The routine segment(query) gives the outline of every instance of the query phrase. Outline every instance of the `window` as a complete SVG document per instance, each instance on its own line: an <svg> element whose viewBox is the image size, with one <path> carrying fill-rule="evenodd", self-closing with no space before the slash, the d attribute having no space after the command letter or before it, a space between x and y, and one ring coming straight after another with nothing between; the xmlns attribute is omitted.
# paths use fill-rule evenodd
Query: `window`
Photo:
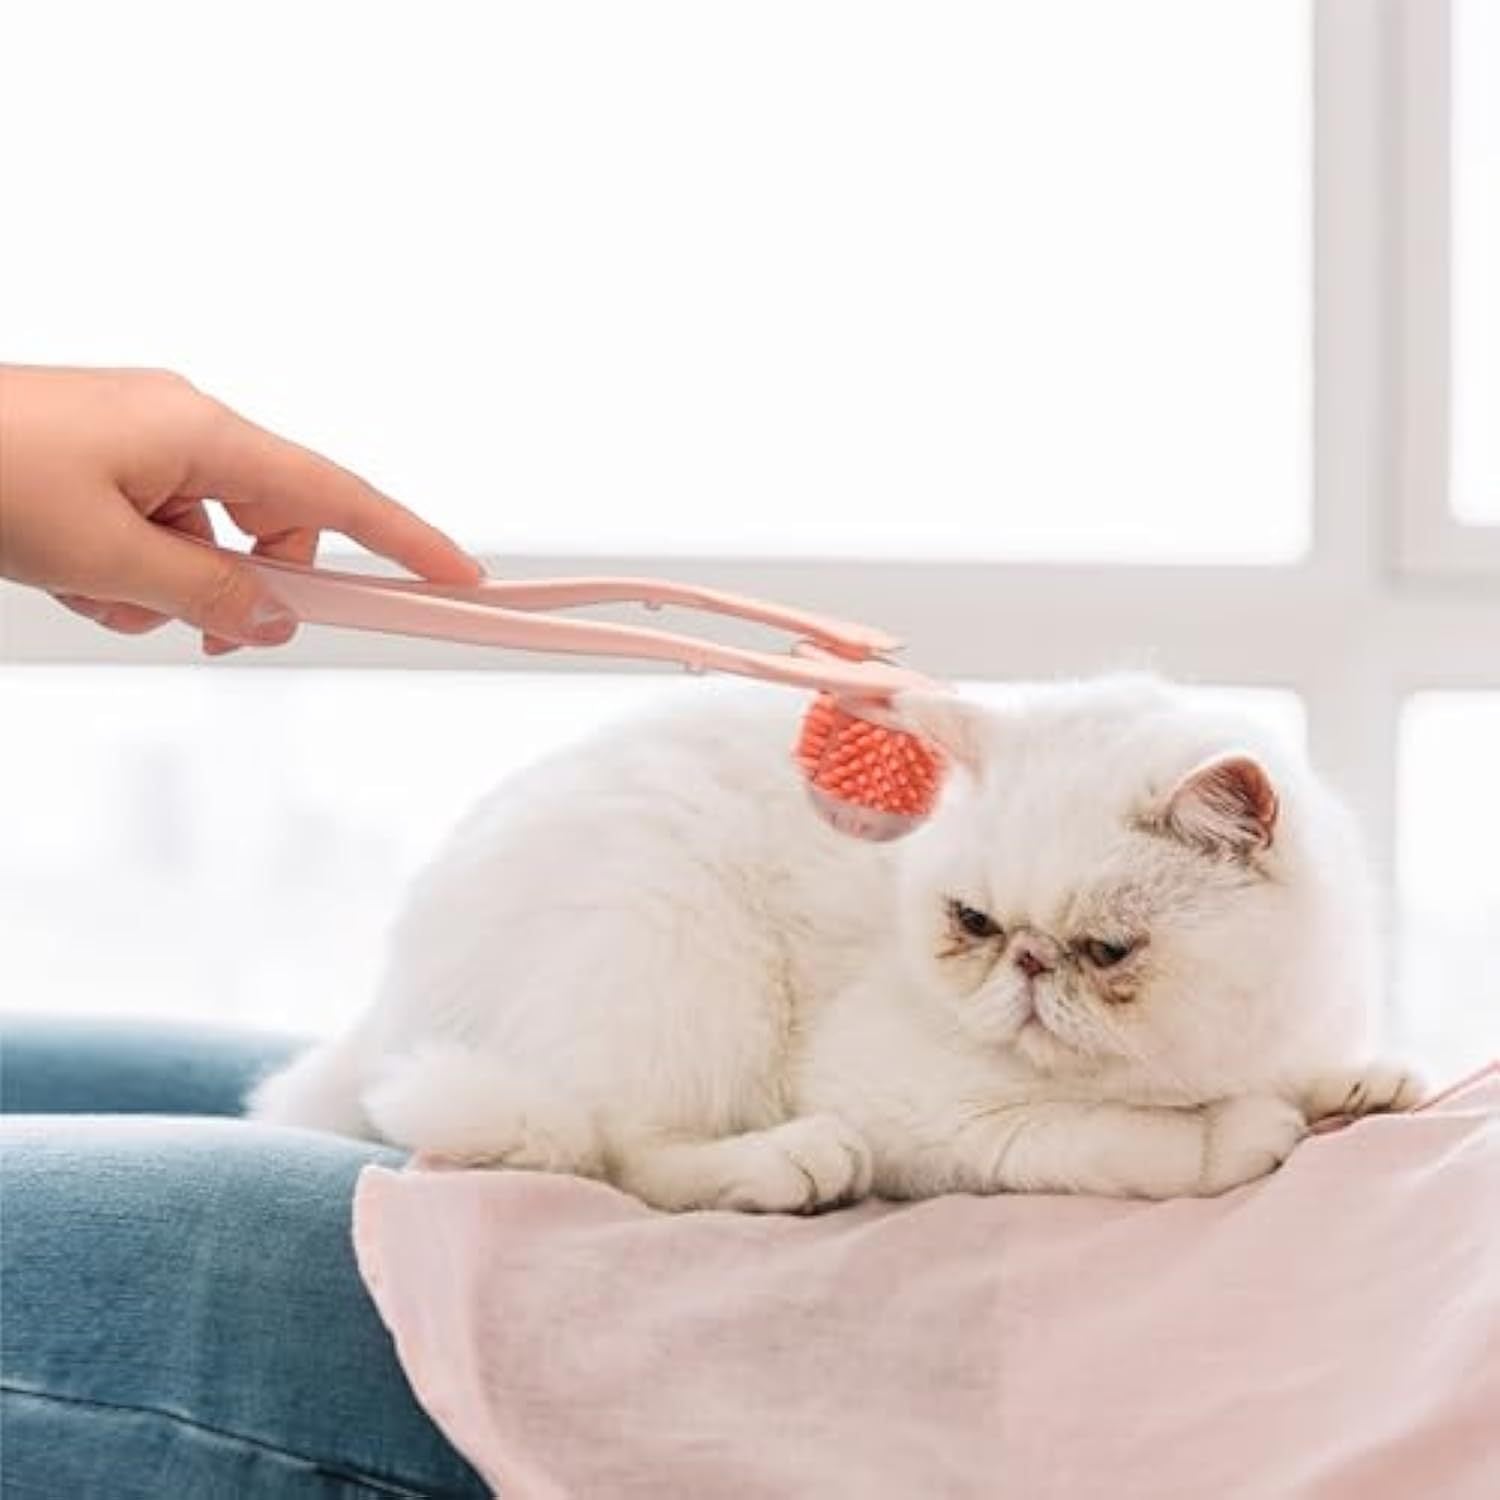
<svg viewBox="0 0 1500 1500"><path fill-rule="evenodd" d="M88 5L64 0L12 16L0 88L7 138L33 143L7 163L7 219L48 231L5 241L0 316L11 358L173 366L262 420L336 453L476 546L506 555L531 552L1283 562L1303 552L1309 535L1309 42L1305 3L1074 0L913 8L890 0L774 0L745 9L672 0L554 6L448 6L439 18L398 2Z"/></svg>
<svg viewBox="0 0 1500 1500"><path fill-rule="evenodd" d="M1405 940L1394 1030L1448 1070L1492 1044L1493 993L1436 980L1438 951L1483 954L1496 914L1445 885L1446 850L1486 791L1469 761L1500 688L1497 327L1494 0L1127 0L699 5L686 0L421 10L390 3L117 6L60 0L13 17L0 63L0 138L31 143L8 157L0 297L7 358L175 365L258 418L335 453L493 555L505 572L659 571L882 623L906 637L915 666L974 683L1141 665L1252 695L1309 750L1363 816ZM104 998L282 1023L332 1025L369 991L382 925L401 882L459 808L506 767L663 684L480 650L307 630L290 651L204 666L185 632L122 643L33 596L0 587L0 762L14 769L0 850L1 983L32 1001L98 1008ZM142 942L156 905L190 913L195 946L167 954ZM246 959L234 936L250 910L284 934L275 952Z"/></svg>
<svg viewBox="0 0 1500 1500"><path fill-rule="evenodd" d="M1399 0L1387 17L1394 63L1389 82L1389 111L1403 123L1393 137L1386 172L1393 280L1389 408L1397 505L1399 564L1406 574L1500 585L1500 441L1493 415L1500 400L1500 219L1500 22L1493 0Z"/></svg>
<svg viewBox="0 0 1500 1500"><path fill-rule="evenodd" d="M1453 329L1452 506L1461 521L1500 526L1500 370L1500 6L1493 0L1454 0L1452 33Z"/></svg>
<svg viewBox="0 0 1500 1500"><path fill-rule="evenodd" d="M1413 697L1402 718L1401 773L1400 907L1404 915L1401 961L1402 1026L1411 1051L1430 1059L1434 1076L1452 1076L1465 1065L1500 1052L1500 882L1495 873L1500 826L1500 694L1426 693Z"/></svg>
<svg viewBox="0 0 1500 1500"><path fill-rule="evenodd" d="M225 673L187 669L97 666L0 670L0 784L7 788L0 853L0 921L6 934L3 989L9 1004L202 1017L305 1030L328 1030L350 1019L374 991L388 922L403 886L457 818L504 774L665 690L659 677L628 675L283 670ZM702 685L675 678L678 690Z"/></svg>

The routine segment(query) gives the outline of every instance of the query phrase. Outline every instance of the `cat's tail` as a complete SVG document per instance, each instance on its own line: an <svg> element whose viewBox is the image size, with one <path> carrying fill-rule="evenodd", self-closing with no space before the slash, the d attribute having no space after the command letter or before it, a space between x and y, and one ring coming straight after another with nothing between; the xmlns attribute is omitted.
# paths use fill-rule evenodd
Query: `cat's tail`
<svg viewBox="0 0 1500 1500"><path fill-rule="evenodd" d="M246 1097L246 1117L263 1123L295 1126L359 1138L375 1138L376 1133L359 1100L364 1077L356 1034L349 1034L315 1045L254 1086Z"/></svg>
<svg viewBox="0 0 1500 1500"><path fill-rule="evenodd" d="M520 1077L503 1058L450 1041L427 1044L406 1057L388 1060L363 1097L364 1110L381 1138L414 1149L470 1161L501 1162L514 1167L598 1177L604 1174L604 1152L597 1124L588 1108L564 1100L563 1093L534 1076Z"/></svg>

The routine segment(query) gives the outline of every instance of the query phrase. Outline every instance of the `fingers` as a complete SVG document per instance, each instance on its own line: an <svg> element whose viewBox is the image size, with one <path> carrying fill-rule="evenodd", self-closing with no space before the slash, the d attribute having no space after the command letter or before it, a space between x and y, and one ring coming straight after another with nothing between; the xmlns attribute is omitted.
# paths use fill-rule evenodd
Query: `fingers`
<svg viewBox="0 0 1500 1500"><path fill-rule="evenodd" d="M152 520L176 529L211 545L217 542L213 525L203 501L185 500L171 502L153 514ZM241 649L239 645L220 636L204 633L201 642L205 655L213 657L225 655Z"/></svg>
<svg viewBox="0 0 1500 1500"><path fill-rule="evenodd" d="M261 580L232 553L204 546L175 533L172 529L140 519L127 553L124 570L112 589L127 603L186 621L223 642L262 645L281 644L290 639L298 627L295 617L266 587Z"/></svg>
<svg viewBox="0 0 1500 1500"><path fill-rule="evenodd" d="M168 622L168 615L130 604L96 600L73 594L54 593L53 597L67 608L109 629L128 635L141 635L156 629Z"/></svg>
<svg viewBox="0 0 1500 1500"><path fill-rule="evenodd" d="M218 497L247 532L264 533L247 508L263 506L271 510L285 533L333 529L422 576L441 582L472 583L483 575L478 564L442 533L347 470L317 454L254 425L222 407L216 420L206 423L197 445L191 483L198 493Z"/></svg>
<svg viewBox="0 0 1500 1500"><path fill-rule="evenodd" d="M315 559L319 541L319 533L316 529L294 528L282 532L259 536L252 547L252 554L309 566Z"/></svg>
<svg viewBox="0 0 1500 1500"><path fill-rule="evenodd" d="M251 548L253 555L273 558L308 566L315 560L320 534L315 530L294 528L287 531L259 537ZM204 654L217 657L236 651L239 646L218 636L205 635L203 644ZM208 537L212 539L211 526Z"/></svg>
<svg viewBox="0 0 1500 1500"><path fill-rule="evenodd" d="M202 504L174 505L152 521L141 520L132 527L128 546L120 550L126 561L126 573L111 579L111 591L126 597L106 601L66 591L54 595L64 606L114 631L140 635L176 617L203 629L205 654L216 657L239 649L242 644L282 644L296 632L296 619L266 588L255 572L241 565L234 554L198 545L215 540L212 525ZM314 559L318 543L317 531L295 528L256 539L254 554L306 564Z"/></svg>

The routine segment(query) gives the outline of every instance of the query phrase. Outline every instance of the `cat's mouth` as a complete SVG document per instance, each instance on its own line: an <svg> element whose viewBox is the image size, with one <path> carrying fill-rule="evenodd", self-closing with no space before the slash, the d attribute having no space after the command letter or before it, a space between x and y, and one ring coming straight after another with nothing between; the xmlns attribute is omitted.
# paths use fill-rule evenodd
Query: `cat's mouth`
<svg viewBox="0 0 1500 1500"><path fill-rule="evenodd" d="M1066 1045L1065 1041L1041 1013L1033 1006L1023 1018L1017 1031L1017 1037L1025 1034L1046 1036L1059 1045Z"/></svg>
<svg viewBox="0 0 1500 1500"><path fill-rule="evenodd" d="M1022 986L1019 996L1020 1019L1017 1031L1022 1031L1028 1028L1040 1029L1050 1035L1056 1034L1045 1013L1045 1007L1035 979L1027 979Z"/></svg>
<svg viewBox="0 0 1500 1500"><path fill-rule="evenodd" d="M1022 1014L1011 1044L1037 1066L1059 1061L1062 1056L1076 1056L1077 1050L1055 1024L1045 1000L1037 991L1035 981L1030 981L1020 998Z"/></svg>
<svg viewBox="0 0 1500 1500"><path fill-rule="evenodd" d="M1079 1050L1067 1035L1066 1016L1059 1017L1059 998L1046 994L1043 985L1033 978L1022 979L1005 986L991 1003L997 1025L991 1035L995 1045L1014 1050L1034 1066L1049 1071L1079 1057Z"/></svg>
<svg viewBox="0 0 1500 1500"><path fill-rule="evenodd" d="M1078 1054L1075 1048L1056 1032L1037 1011L1033 1010L1021 1024L1012 1039L1011 1045L1029 1064L1043 1072L1055 1071L1058 1067L1077 1060Z"/></svg>
<svg viewBox="0 0 1500 1500"><path fill-rule="evenodd" d="M1017 998L1018 1016L1014 1035L1017 1040L1023 1035L1029 1033L1034 1034L1041 1033L1052 1035L1052 1031L1041 1011L1033 982L1028 981Z"/></svg>

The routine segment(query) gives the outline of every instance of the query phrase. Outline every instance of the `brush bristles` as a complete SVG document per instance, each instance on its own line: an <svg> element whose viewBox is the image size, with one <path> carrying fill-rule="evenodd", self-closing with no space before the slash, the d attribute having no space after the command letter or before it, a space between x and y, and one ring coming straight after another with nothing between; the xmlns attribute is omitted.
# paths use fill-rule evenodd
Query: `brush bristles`
<svg viewBox="0 0 1500 1500"><path fill-rule="evenodd" d="M804 720L794 757L807 778L816 808L835 827L859 837L879 839L898 837L921 823L935 807L946 766L941 752L916 736L863 718L829 694L815 699Z"/></svg>

